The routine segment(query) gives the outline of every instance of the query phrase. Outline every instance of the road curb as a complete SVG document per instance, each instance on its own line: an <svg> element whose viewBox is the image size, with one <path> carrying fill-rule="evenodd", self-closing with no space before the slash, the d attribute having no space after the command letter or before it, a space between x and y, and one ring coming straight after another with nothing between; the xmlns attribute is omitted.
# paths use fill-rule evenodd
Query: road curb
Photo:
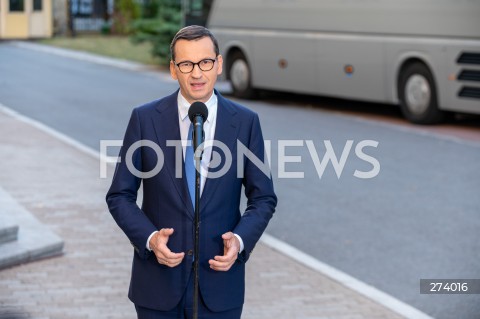
<svg viewBox="0 0 480 319"><path fill-rule="evenodd" d="M56 55L85 61L124 69L132 71L140 71L147 70L149 67L143 64L125 60L107 57L91 53L78 51L67 49L55 47L47 45L29 42L21 41L12 41L11 44L17 47L27 49L43 52Z"/></svg>
<svg viewBox="0 0 480 319"><path fill-rule="evenodd" d="M343 272L318 260L290 245L268 234L264 234L261 239L262 243L304 265L340 283L346 287L378 303L402 316L407 318L426 319L434 319L434 318L407 304L379 290L374 287L363 282Z"/></svg>

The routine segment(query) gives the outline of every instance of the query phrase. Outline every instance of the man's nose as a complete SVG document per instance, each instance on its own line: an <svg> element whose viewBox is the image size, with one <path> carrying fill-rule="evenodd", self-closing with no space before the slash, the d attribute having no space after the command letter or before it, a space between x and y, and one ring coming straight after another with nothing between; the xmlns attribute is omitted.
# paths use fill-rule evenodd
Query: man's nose
<svg viewBox="0 0 480 319"><path fill-rule="evenodd" d="M193 69L192 72L192 76L196 78L198 78L202 76L203 72L200 68L198 64L195 64Z"/></svg>

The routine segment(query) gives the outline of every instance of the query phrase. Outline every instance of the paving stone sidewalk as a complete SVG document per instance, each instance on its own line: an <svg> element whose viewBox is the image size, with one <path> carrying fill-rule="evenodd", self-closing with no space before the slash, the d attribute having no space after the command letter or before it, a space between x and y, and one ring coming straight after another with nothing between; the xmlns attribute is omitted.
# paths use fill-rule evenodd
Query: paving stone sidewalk
<svg viewBox="0 0 480 319"><path fill-rule="evenodd" d="M0 319L4 313L18 313L17 318L55 319L106 318L135 318L134 308L127 298L131 260L133 249L108 212L104 199L110 180L99 178L100 165L97 159L26 123L0 112L0 184L8 193L65 241L63 256L43 260L0 271ZM243 319L339 318L346 319L403 318L395 313L271 248L259 243L247 266L247 293ZM110 178L113 170L109 170Z"/></svg>

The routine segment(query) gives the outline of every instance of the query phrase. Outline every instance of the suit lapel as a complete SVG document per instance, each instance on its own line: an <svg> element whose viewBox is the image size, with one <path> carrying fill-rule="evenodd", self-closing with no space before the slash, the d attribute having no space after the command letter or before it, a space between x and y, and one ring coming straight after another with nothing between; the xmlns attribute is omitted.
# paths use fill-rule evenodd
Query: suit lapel
<svg viewBox="0 0 480 319"><path fill-rule="evenodd" d="M153 125L157 138L157 142L164 154L164 169L167 169L169 175L170 175L172 182L182 201L189 213L189 217L193 219L194 211L188 192L188 187L185 176L182 153L180 153L180 158L179 163L176 164L176 153L177 147L171 146L167 146L166 141L181 141L179 124L177 98L178 94L178 89L175 93L165 98L156 108L158 112L152 117ZM180 174L177 170L181 171L182 178L176 177Z"/></svg>
<svg viewBox="0 0 480 319"><path fill-rule="evenodd" d="M233 156L237 153L233 151L236 147L237 131L239 127L238 118L235 116L236 112L231 106L226 99L221 96L217 91L214 92L217 94L218 102L216 124L214 140L223 143L230 149L230 152ZM215 195L215 192L218 187L221 178L208 178L208 174L207 177L202 194L201 211ZM236 163L232 163L233 166Z"/></svg>

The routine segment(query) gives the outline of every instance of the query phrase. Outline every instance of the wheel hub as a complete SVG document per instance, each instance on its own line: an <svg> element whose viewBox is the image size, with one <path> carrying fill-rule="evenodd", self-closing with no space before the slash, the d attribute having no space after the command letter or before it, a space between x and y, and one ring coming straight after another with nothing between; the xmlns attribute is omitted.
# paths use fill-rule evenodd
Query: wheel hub
<svg viewBox="0 0 480 319"><path fill-rule="evenodd" d="M409 110L413 113L417 114L421 114L425 112L428 108L430 104L431 100L431 89L428 81L423 75L415 74L408 79L406 86L406 103Z"/></svg>
<svg viewBox="0 0 480 319"><path fill-rule="evenodd" d="M241 60L237 60L233 62L231 69L231 80L232 84L237 90L242 91L246 90L248 88L249 82L249 71L248 66L245 61Z"/></svg>

